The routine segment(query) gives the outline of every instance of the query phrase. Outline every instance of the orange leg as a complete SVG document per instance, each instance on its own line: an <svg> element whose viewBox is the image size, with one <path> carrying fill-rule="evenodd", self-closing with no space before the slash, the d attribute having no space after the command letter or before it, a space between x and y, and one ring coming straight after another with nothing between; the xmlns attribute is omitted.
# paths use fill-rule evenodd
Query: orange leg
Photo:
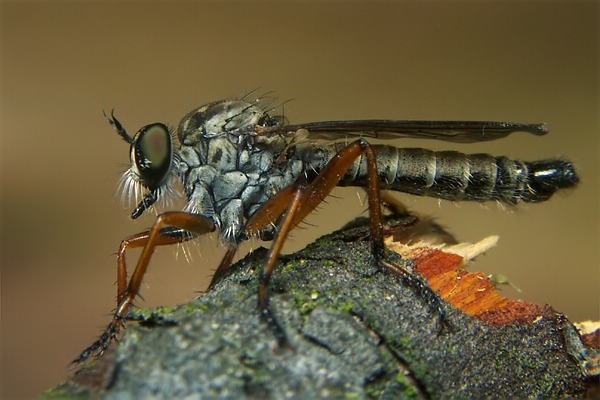
<svg viewBox="0 0 600 400"><path fill-rule="evenodd" d="M113 340L117 340L125 318L135 298L139 293L142 280L156 246L166 245L184 242L198 235L214 231L216 228L212 220L201 215L183 212L166 212L158 216L153 226L150 230L132 236L122 241L117 258L117 307L111 322L99 339L81 353L79 357L72 364L81 363L94 354L101 355ZM125 258L126 249L144 247L135 269L128 283ZM164 229L168 227L174 227L180 230L168 231Z"/></svg>
<svg viewBox="0 0 600 400"><path fill-rule="evenodd" d="M186 235L178 237L170 237L161 233L161 229L168 227L174 227L200 235L214 231L216 228L212 220L201 215L183 212L166 212L158 216L151 230L134 236L122 243L118 256L118 302L115 317L121 319L126 315L128 310L134 299L138 295L141 283L148 266L151 257L157 245L171 244L185 241L190 239L191 235ZM126 287L124 283L126 279L125 254L126 247L140 247L144 246L136 267Z"/></svg>
<svg viewBox="0 0 600 400"><path fill-rule="evenodd" d="M267 289L274 267L289 232L296 226L325 199L352 165L362 154L366 154L368 173L368 185L367 189L370 218L370 238L374 260L377 264L383 257L384 250L378 179L375 154L369 144L364 140L360 139L343 148L309 184L305 186L293 185L281 191L264 204L250 219L247 224L246 230L248 234L254 234L267 224L274 223L281 218L276 235L267 255L267 261L259 276L258 306L261 316L272 328L280 344L286 347L287 341L284 331L273 316L269 304L269 299Z"/></svg>
<svg viewBox="0 0 600 400"><path fill-rule="evenodd" d="M220 278L231 264L234 256L237 251L237 245L230 245L226 253L215 272L211 281L208 288L211 289L214 285L214 283L220 279Z"/></svg>
<svg viewBox="0 0 600 400"><path fill-rule="evenodd" d="M141 232L122 240L117 255L117 305L119 305L124 298L126 290L128 286L126 260L125 254L128 249L144 247L148 242L151 231L147 231ZM171 233L165 233L161 232L155 241L155 246L170 245L184 242L192 239L196 237L195 235L183 230L178 230Z"/></svg>

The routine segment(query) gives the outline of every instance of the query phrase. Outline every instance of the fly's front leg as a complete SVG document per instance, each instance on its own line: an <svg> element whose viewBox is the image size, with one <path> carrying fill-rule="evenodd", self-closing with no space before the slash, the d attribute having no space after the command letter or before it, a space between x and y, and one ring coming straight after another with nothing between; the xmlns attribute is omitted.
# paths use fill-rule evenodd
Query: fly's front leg
<svg viewBox="0 0 600 400"><path fill-rule="evenodd" d="M167 212L158 216L152 228L149 232L148 236L134 241L130 241L130 244L137 244L137 247L144 246L136 267L127 285L123 290L119 290L117 309L115 315L116 318L121 318L125 316L134 299L138 294L142 280L156 246L177 243L189 240L188 236L178 237L171 237L160 232L164 227L175 227L199 235L214 231L216 228L211 219L198 214L182 212ZM125 247L122 252L120 251L118 259L119 271L118 275L122 282L126 279L125 254ZM124 285L118 283L118 289Z"/></svg>
<svg viewBox="0 0 600 400"><path fill-rule="evenodd" d="M139 286L153 250L147 256L147 260L142 270L139 270L144 253L142 253L130 282L127 281L127 277L126 254L127 250L134 248L147 247L151 241L154 247L182 243L190 240L202 233L195 233L186 229L180 229L169 230L165 228L164 220L160 227L158 219L155 226L158 233L152 238L153 229L136 234L127 238L122 241L117 254L117 310L127 303L130 296L129 303L131 303L137 294L131 295L131 292L135 291L139 292ZM135 286L134 276L140 281ZM120 315L125 316L126 312Z"/></svg>
<svg viewBox="0 0 600 400"><path fill-rule="evenodd" d="M99 339L81 353L79 357L72 362L77 365L93 355L102 355L112 341L117 339L124 322L123 322L135 298L139 293L142 280L156 246L168 245L184 242L202 234L214 231L216 228L211 219L198 214L182 212L167 212L158 216L153 226L150 230L134 235L122 241L117 258L117 306L111 322ZM127 281L127 271L125 259L126 251L131 248L144 247L135 269L128 283ZM166 230L167 226L177 228L176 230Z"/></svg>
<svg viewBox="0 0 600 400"><path fill-rule="evenodd" d="M295 227L326 198L357 159L364 153L367 159L368 177L368 185L367 189L370 218L370 237L374 261L378 262L383 258L384 250L379 188L375 154L366 140L361 139L351 143L340 151L308 185L304 186L294 185L282 190L264 204L250 219L247 224L246 230L249 235L257 233L261 228L280 219L277 232L267 256L267 260L259 276L258 307L262 318L272 327L280 345L287 345L287 340L283 330L274 317L269 306L269 298L267 288L276 262L289 232Z"/></svg>

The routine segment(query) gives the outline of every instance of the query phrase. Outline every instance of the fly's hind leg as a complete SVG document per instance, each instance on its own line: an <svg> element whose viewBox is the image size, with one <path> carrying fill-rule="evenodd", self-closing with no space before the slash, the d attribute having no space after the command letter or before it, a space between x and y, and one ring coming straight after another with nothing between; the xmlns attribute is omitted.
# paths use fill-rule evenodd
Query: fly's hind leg
<svg viewBox="0 0 600 400"><path fill-rule="evenodd" d="M391 193L386 191L381 191L381 197L382 205L390 211L392 217L403 217L412 218L412 221L407 219L407 223L395 224L384 224L384 231L387 235L393 236L394 242L411 243L415 243L421 241L431 244L457 244L458 240L442 226L437 223L433 217L415 213L409 210L396 196Z"/></svg>
<svg viewBox="0 0 600 400"><path fill-rule="evenodd" d="M401 225L397 230L395 226L383 228L387 234L392 235L395 242L412 243L423 241L433 244L456 244L458 242L454 236L439 225L429 216L416 215L410 212L404 204L389 192L383 191L381 194L382 205L388 209L394 216L405 216L414 218L411 224ZM397 275L409 286L414 289L429 306L435 309L439 316L441 327L449 327L442 301L439 296L427 283L425 279L400 265L395 264L384 259L381 259L380 264L390 271Z"/></svg>
<svg viewBox="0 0 600 400"><path fill-rule="evenodd" d="M290 231L294 228L325 199L357 159L364 154L367 160L368 178L367 190L369 209L369 226L372 258L376 264L402 277L409 285L422 294L427 303L435 306L441 319L445 319L441 301L437 295L423 280L416 277L411 272L384 260L383 224L376 157L370 145L361 138L343 148L307 186L293 185L279 192L265 203L248 221L246 231L248 235L256 234L266 225L279 221L277 232L268 253L266 262L259 276L258 306L261 317L272 329L280 345L285 347L289 346L284 330L275 319L269 304L268 285L275 265L284 243Z"/></svg>
<svg viewBox="0 0 600 400"><path fill-rule="evenodd" d="M184 242L192 239L198 235L214 231L216 228L211 219L198 214L182 212L166 212L158 216L153 226L150 230L142 232L122 240L117 256L117 306L112 320L98 340L82 352L78 358L74 360L72 364L80 364L93 355L102 355L113 340L117 340L120 332L124 325L124 320L135 299L138 295L142 281L156 246L170 245ZM131 277L127 282L127 272L125 256L128 249L144 247Z"/></svg>
<svg viewBox="0 0 600 400"><path fill-rule="evenodd" d="M294 185L282 190L264 204L250 219L247 224L246 230L249 235L258 233L262 227L280 220L277 232L267 255L267 260L259 276L258 307L262 318L273 330L280 345L287 346L287 341L284 331L274 317L270 307L267 289L274 267L289 232L294 228L325 199L356 160L364 153L367 159L369 183L367 188L370 218L369 228L372 254L376 263L383 259L384 250L380 202L375 154L369 144L363 138L351 143L341 150L307 186Z"/></svg>

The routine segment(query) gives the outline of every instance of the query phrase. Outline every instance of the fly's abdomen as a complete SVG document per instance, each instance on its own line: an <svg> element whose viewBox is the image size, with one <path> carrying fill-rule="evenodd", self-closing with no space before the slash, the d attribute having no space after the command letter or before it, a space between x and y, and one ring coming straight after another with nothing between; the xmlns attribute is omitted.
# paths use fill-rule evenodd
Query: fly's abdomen
<svg viewBox="0 0 600 400"><path fill-rule="evenodd" d="M549 199L557 190L573 186L579 181L571 163L564 160L557 159L529 162L514 160L504 157L496 157L486 154L465 154L453 151L441 151L437 152L420 148L399 148L382 145L374 145L381 188L414 194L456 201L470 200L475 201L495 200L511 204L521 202L537 202ZM365 157L361 157L345 175L340 182L340 186L366 186L367 169ZM321 164L323 160L314 164L314 157L312 162L307 163L317 172L315 166Z"/></svg>
<svg viewBox="0 0 600 400"><path fill-rule="evenodd" d="M398 148L387 146L374 146L378 159L379 174L382 187L409 193L451 200L471 200L478 201L497 200L505 203L514 204L520 202L535 202L547 200L559 189L574 186L578 180L571 162L557 159L531 162L515 160L504 157L496 157L486 154L467 154L451 151L434 152L426 149Z"/></svg>

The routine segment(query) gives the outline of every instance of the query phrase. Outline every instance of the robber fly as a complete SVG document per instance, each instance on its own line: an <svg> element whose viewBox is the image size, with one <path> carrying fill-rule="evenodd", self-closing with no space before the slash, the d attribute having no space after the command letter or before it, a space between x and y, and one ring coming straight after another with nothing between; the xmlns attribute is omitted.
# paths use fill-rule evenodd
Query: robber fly
<svg viewBox="0 0 600 400"><path fill-rule="evenodd" d="M370 218L369 229L373 257L378 264L394 271L394 267L384 261L380 188L456 201L496 201L509 204L546 201L558 190L576 185L578 179L571 162L559 159L529 162L483 154L464 154L452 151L433 151L421 148L399 148L388 145L370 145L365 138L427 138L464 143L496 140L518 130L541 136L547 133L546 125L499 122L363 120L317 122L289 125L283 117L270 115L263 98L252 102L245 97L214 102L193 110L182 119L175 132L162 123L153 123L143 127L131 137L113 113L107 119L123 140L130 144L131 167L124 173L120 183L126 190L142 198L130 216L137 219L160 198L174 192L173 182L180 181L188 202L183 210L159 214L152 228L122 240L117 257L117 307L112 321L99 339L81 354L75 362L80 362L92 355L101 355L118 335L136 296L155 247L183 242L216 230L227 251L215 274L212 285L230 265L240 242L254 236L273 241L259 278L258 307L262 318L271 326L281 342L285 337L270 309L267 288L275 264L288 233L319 205L335 186L359 186L367 189ZM137 247L144 248L134 271L128 281L125 260L126 250ZM352 135L358 136L358 140L348 141Z"/></svg>

